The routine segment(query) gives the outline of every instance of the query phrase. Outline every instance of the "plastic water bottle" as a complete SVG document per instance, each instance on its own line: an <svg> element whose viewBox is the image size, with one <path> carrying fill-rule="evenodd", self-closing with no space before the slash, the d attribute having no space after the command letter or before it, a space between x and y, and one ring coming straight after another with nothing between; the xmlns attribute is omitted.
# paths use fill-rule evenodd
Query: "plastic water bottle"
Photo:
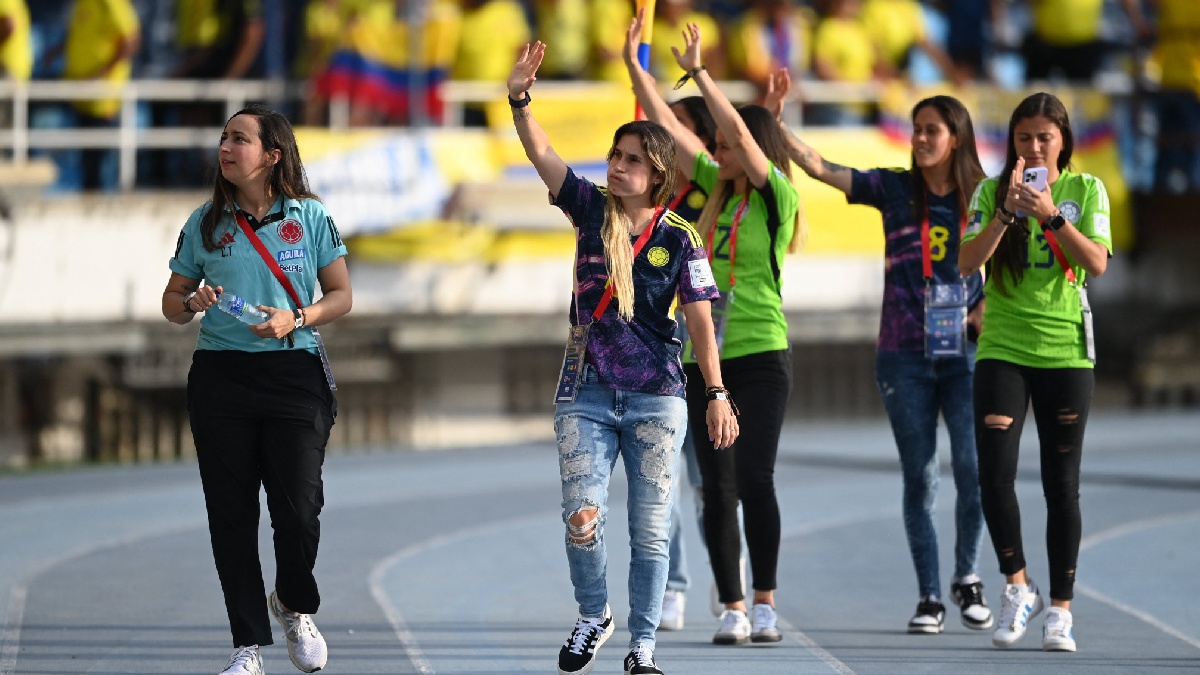
<svg viewBox="0 0 1200 675"><path fill-rule="evenodd" d="M235 294L229 292L225 292L218 295L217 308L237 318L244 323L251 325L257 325L267 320L269 315Z"/></svg>

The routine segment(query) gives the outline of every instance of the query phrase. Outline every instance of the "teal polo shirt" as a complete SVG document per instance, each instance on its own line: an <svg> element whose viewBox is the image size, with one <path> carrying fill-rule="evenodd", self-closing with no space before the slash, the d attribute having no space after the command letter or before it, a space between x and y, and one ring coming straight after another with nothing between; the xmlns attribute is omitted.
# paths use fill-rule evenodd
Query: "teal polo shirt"
<svg viewBox="0 0 1200 675"><path fill-rule="evenodd" d="M221 246L210 252L203 246L200 230L201 221L212 205L210 201L195 210L188 219L179 236L174 256L168 261L171 271L242 297L249 303L291 310L295 305L266 263L246 237L228 208L218 225L214 237ZM319 270L347 253L333 220L322 203L314 199L297 200L280 197L260 223L248 218L260 239L291 282L304 307L312 304ZM259 338L237 318L213 307L201 317L197 349L259 352L298 349L317 353L311 329L300 329L294 333L294 346L285 339Z"/></svg>

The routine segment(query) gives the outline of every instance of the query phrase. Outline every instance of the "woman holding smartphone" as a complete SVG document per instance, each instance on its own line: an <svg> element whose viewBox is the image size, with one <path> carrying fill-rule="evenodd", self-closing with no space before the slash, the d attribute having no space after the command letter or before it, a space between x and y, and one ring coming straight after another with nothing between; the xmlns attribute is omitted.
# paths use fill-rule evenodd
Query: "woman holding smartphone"
<svg viewBox="0 0 1200 675"><path fill-rule="evenodd" d="M1093 395L1095 353L1085 279L1104 274L1111 251L1109 200L1103 183L1097 177L1069 170L1074 140L1066 109L1058 98L1039 92L1021 101L1010 118L1005 167L999 176L981 181L972 200L969 224L959 256L959 269L965 276L987 264L985 329L980 336L974 385L974 413L983 510L1002 573L1006 579L993 645L1011 648L1024 634L1029 620L1045 608L1039 589L1027 573L1021 535L1020 511L1014 487L1022 427L1031 400L1039 437L1042 483L1048 511L1046 537L1049 561L1050 603L1043 630L1043 650L1076 651L1070 608L1081 534L1079 479L1084 432ZM1023 181L1028 169L1045 169L1048 188L1042 191Z"/></svg>

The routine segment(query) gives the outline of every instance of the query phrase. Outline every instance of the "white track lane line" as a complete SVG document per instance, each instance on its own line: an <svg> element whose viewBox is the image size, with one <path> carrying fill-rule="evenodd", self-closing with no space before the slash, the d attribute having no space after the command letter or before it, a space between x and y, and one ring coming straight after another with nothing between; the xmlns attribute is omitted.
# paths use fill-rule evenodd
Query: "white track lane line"
<svg viewBox="0 0 1200 675"><path fill-rule="evenodd" d="M1101 543L1144 530L1181 521L1200 518L1200 511L1189 511L1128 522L1091 535L1081 540L1080 553ZM1200 650L1200 639L1188 635L1150 614L1108 596L1081 582L1076 582L1075 587L1081 594L1127 614L1151 626Z"/></svg>
<svg viewBox="0 0 1200 675"><path fill-rule="evenodd" d="M416 556L442 547L505 529L521 527L544 522L554 515L541 514L508 521L499 528L493 522L440 535L399 550L377 563L368 574L368 584L372 597L388 619L398 640L416 671L424 675L432 675L437 672L426 658L402 613L383 590L383 580L392 567Z"/></svg>
<svg viewBox="0 0 1200 675"><path fill-rule="evenodd" d="M52 558L36 568L13 586L10 591L6 619L3 631L0 635L0 675L13 675L20 647L23 620L29 588L43 574L56 567L76 559L102 551L135 544L145 540L184 533L205 526L203 522L186 525L106 540L67 554Z"/></svg>
<svg viewBox="0 0 1200 675"><path fill-rule="evenodd" d="M895 516L895 510L892 506L888 508L854 516L829 519L786 530L781 535L781 540L798 539L834 529ZM777 621L784 631L803 646L811 654L823 662L839 675L857 675L854 670L823 648L816 641L782 617L777 617Z"/></svg>

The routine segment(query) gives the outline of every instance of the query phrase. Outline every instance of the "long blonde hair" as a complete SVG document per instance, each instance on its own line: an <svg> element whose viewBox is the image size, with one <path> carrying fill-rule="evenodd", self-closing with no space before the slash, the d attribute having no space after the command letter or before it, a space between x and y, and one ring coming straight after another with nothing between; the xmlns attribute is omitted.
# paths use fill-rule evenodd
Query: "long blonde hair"
<svg viewBox="0 0 1200 675"><path fill-rule="evenodd" d="M627 321L632 319L634 310L634 290L632 274L633 257L629 237L634 225L625 211L621 199L606 191L605 221L601 232L608 275L618 302L618 314ZM674 190L675 180L674 160L675 154L674 139L664 127L652 121L641 120L623 124L615 132L612 147L606 157L610 160L617 144L624 136L632 134L638 136L653 169L652 174L663 179L651 189L651 201L654 206L664 206Z"/></svg>
<svg viewBox="0 0 1200 675"><path fill-rule="evenodd" d="M775 167L781 171L788 179L792 178L791 163L787 150L787 140L769 111L758 105L746 105L737 110L755 142ZM730 198L734 197L734 181L718 180L695 225L702 239L706 240ZM796 214L792 224L793 234L787 250L790 254L801 250L807 242L807 221L802 204L798 201ZM779 276L774 251L771 251L771 265L777 280Z"/></svg>

